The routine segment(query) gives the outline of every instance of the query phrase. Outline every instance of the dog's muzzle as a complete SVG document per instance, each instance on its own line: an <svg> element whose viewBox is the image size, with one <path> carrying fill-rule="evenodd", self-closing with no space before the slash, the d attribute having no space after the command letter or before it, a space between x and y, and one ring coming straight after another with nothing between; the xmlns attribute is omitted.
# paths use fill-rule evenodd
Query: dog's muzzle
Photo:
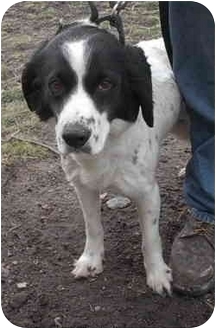
<svg viewBox="0 0 216 329"><path fill-rule="evenodd" d="M70 147L76 150L78 150L84 146L87 142L89 139L91 135L91 130L89 130L86 126L82 125L79 123L74 123L76 124L71 124L66 126L63 131L62 137L66 144Z"/></svg>

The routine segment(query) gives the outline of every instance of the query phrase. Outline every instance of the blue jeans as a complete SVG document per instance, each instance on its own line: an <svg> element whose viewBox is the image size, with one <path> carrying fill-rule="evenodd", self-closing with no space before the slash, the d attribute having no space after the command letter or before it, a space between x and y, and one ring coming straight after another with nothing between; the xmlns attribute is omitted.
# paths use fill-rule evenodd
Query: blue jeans
<svg viewBox="0 0 216 329"><path fill-rule="evenodd" d="M160 9L162 30L168 53L179 88L185 101L190 118L191 124L191 137L192 155L186 169L186 175L184 189L186 201L195 217L207 222L214 222L215 204L214 192L215 182L214 174L215 172L215 152L214 97L215 93L214 76L215 67L214 56L214 48L215 38L214 21L212 15L203 5L196 2L188 1L184 2L176 1L160 2Z"/></svg>

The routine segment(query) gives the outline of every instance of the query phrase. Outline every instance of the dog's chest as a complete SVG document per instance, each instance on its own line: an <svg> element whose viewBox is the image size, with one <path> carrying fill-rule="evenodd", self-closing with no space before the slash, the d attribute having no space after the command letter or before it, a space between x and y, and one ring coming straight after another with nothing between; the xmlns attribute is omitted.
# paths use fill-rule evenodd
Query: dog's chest
<svg viewBox="0 0 216 329"><path fill-rule="evenodd" d="M138 185L144 185L150 173L149 170L154 170L158 152L158 145L153 135L145 138L145 134L142 128L142 134L139 134L139 128L136 124L119 138L110 139L102 153L97 157L79 156L75 156L77 164L76 166L72 165L72 160L71 156L66 157L62 164L68 180L73 184L78 178L82 183L82 184L92 189L103 191L105 188L112 187L119 190L130 197L131 191L139 190Z"/></svg>

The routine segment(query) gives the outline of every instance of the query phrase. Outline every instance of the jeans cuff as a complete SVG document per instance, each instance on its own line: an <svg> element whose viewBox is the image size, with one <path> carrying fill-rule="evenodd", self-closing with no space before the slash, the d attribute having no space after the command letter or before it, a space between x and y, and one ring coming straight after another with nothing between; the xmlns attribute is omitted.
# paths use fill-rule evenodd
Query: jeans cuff
<svg viewBox="0 0 216 329"><path fill-rule="evenodd" d="M215 216L206 212L201 211L194 208L190 208L190 210L191 214L199 220L212 224L214 224L215 220Z"/></svg>

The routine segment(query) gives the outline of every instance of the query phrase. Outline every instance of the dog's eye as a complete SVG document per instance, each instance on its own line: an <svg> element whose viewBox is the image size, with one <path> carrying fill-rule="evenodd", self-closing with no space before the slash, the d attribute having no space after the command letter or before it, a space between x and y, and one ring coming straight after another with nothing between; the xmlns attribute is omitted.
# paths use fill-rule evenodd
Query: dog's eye
<svg viewBox="0 0 216 329"><path fill-rule="evenodd" d="M110 80L106 79L105 79L101 81L98 86L98 90L103 91L107 91L111 89L112 89L113 85L113 84Z"/></svg>
<svg viewBox="0 0 216 329"><path fill-rule="evenodd" d="M62 93L64 89L64 86L62 82L58 79L54 79L50 81L49 86L51 93L55 96L60 96Z"/></svg>

